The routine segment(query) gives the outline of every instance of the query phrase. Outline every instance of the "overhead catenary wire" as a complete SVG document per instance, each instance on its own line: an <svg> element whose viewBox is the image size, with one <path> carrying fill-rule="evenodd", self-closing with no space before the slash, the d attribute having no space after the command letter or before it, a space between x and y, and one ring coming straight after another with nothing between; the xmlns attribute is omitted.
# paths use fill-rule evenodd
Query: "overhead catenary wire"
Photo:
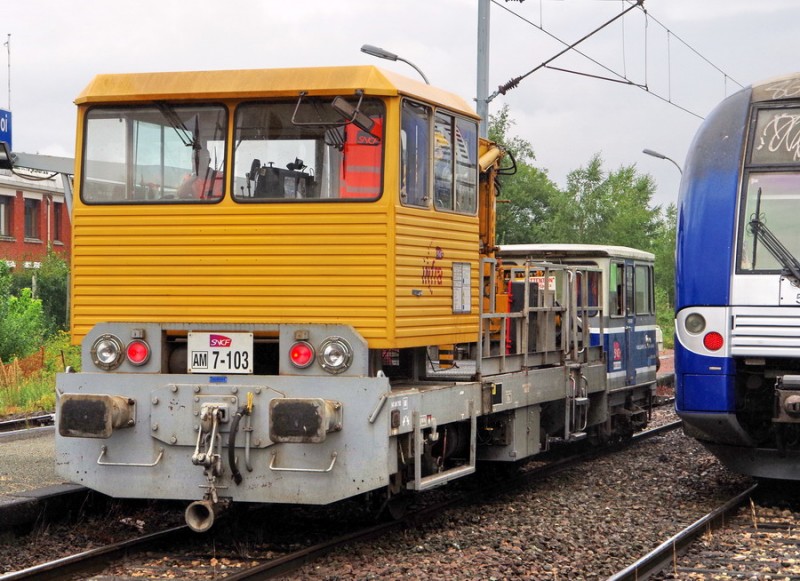
<svg viewBox="0 0 800 581"><path fill-rule="evenodd" d="M630 7L584 36L576 42L568 45L561 51L521 76L515 77L503 85L500 86L496 92L491 95L488 100L490 101L499 94L504 94L509 90L514 88L523 80L538 70L545 67L551 62L569 51L607 26L642 4L645 0L636 0L636 4Z"/></svg>
<svg viewBox="0 0 800 581"><path fill-rule="evenodd" d="M649 20L651 20L657 24L703 61L721 74L726 78L729 78L741 88L745 87L730 76L730 75L721 69L673 31L666 26L649 12L646 9L645 12ZM630 4L632 2L638 0L622 0L625 2Z"/></svg>
<svg viewBox="0 0 800 581"><path fill-rule="evenodd" d="M687 47L690 51L723 75L725 81L726 97L727 95L727 78L741 87L743 86L691 46L648 12L643 6L644 0L621 0L630 6L614 18L571 45L546 29L541 24L537 24L512 10L497 0L491 0L492 3L565 46L566 48L524 75L516 77L501 87L491 96L489 100L517 86L520 81L541 68L545 68L593 78L635 86L662 101L697 118L703 120L703 116L673 101L671 97L671 77L668 81L669 89L666 97L652 90L649 86L648 52L649 42L649 21L653 21ZM639 83L628 78L626 69L622 74L576 48L578 44L601 30L633 9L639 7L645 15L644 32L645 76L644 83ZM613 75L617 79L556 67L548 64L570 50L578 54ZM540 2L540 21L542 20Z"/></svg>

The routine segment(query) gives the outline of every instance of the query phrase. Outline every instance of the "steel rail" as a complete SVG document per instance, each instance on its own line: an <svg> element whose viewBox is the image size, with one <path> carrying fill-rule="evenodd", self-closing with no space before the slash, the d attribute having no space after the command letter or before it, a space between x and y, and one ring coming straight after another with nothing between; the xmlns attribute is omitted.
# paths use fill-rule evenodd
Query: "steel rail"
<svg viewBox="0 0 800 581"><path fill-rule="evenodd" d="M747 501L759 485L754 484L747 489L695 522L660 545L628 567L609 577L606 581L615 581L644 580L662 571L672 564L677 555L685 553L694 541L709 530L721 527L726 518Z"/></svg>
<svg viewBox="0 0 800 581"><path fill-rule="evenodd" d="M1 581L14 581L24 579L39 579L43 580L56 579L60 580L74 576L100 570L108 566L110 562L124 558L131 550L140 551L170 541L174 541L192 533L187 524L157 532L61 558L0 576Z"/></svg>
<svg viewBox="0 0 800 581"><path fill-rule="evenodd" d="M43 427L52 427L54 424L55 414L47 414L43 415L0 421L0 433L19 431L23 431L27 429Z"/></svg>

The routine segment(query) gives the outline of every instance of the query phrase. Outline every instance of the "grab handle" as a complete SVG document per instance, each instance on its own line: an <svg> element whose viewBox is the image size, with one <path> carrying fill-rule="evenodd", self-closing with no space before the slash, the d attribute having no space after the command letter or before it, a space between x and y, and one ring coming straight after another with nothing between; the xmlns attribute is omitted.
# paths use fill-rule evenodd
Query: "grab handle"
<svg viewBox="0 0 800 581"><path fill-rule="evenodd" d="M113 462L103 462L101 461L107 452L107 448L104 444L101 448L100 456L98 457L97 464L104 466L118 466L141 467L154 467L160 462L164 455L164 448L159 448L159 453L155 460L151 463L135 463Z"/></svg>
<svg viewBox="0 0 800 581"><path fill-rule="evenodd" d="M277 471L298 472L321 473L326 473L332 470L336 462L338 454L337 452L332 452L330 465L326 468L319 469L309 468L295 468L279 467L275 465L277 461L277 452L273 452L269 466L270 470Z"/></svg>

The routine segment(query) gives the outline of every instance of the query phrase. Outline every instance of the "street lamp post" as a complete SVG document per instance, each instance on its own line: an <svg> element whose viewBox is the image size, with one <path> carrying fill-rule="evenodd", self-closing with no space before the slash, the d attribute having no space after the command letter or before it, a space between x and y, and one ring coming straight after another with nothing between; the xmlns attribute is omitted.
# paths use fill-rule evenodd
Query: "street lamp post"
<svg viewBox="0 0 800 581"><path fill-rule="evenodd" d="M682 170L678 163L673 160L665 155L653 150L645 148L642 152L647 155L660 159L666 160L674 164L682 176Z"/></svg>
<svg viewBox="0 0 800 581"><path fill-rule="evenodd" d="M382 48L367 44L365 44L361 47L361 51L375 57L393 61L400 61L406 63L417 71L424 80L426 84L430 84L430 82L422 71L415 65L409 61L393 53Z"/></svg>

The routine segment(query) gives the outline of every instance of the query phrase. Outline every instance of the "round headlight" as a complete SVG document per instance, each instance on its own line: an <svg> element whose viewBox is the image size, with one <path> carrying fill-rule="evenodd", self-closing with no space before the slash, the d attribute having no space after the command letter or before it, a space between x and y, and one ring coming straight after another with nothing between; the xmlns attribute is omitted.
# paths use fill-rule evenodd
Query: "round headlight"
<svg viewBox="0 0 800 581"><path fill-rule="evenodd" d="M94 341L91 350L91 354L94 364L101 369L108 370L114 369L120 365L124 356L124 348L120 339L113 335L109 334L104 334Z"/></svg>
<svg viewBox="0 0 800 581"><path fill-rule="evenodd" d="M324 370L330 373L335 374L341 373L348 369L352 362L353 354L352 349L345 339L338 337L329 337L320 346L320 364Z"/></svg>
<svg viewBox="0 0 800 581"><path fill-rule="evenodd" d="M697 313L692 313L686 317L684 324L685 328L689 333L696 334L702 333L706 326L706 322L704 317Z"/></svg>

